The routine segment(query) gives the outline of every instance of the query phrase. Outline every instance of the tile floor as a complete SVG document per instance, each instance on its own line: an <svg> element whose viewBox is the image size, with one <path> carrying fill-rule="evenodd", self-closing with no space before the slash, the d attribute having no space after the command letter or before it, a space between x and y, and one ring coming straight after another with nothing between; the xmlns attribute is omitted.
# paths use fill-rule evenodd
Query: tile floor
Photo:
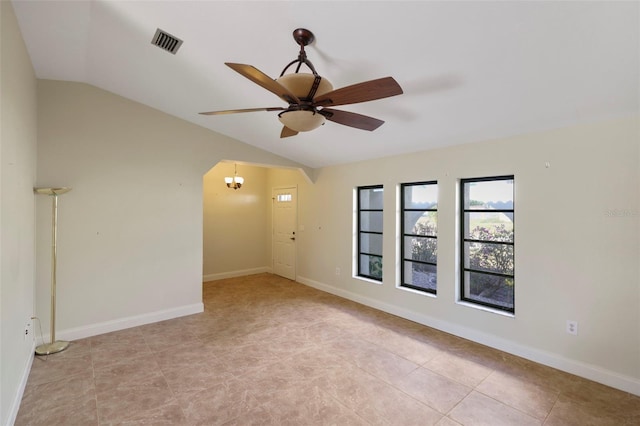
<svg viewBox="0 0 640 426"><path fill-rule="evenodd" d="M640 398L380 312L268 273L204 283L204 313L75 341L68 350L51 356L35 359L15 425L305 425L582 425L640 425Z"/></svg>

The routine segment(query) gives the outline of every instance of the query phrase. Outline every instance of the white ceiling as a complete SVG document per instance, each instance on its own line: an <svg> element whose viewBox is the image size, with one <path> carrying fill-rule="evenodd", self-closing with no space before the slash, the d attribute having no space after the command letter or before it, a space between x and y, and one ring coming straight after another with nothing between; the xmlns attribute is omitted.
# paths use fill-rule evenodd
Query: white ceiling
<svg viewBox="0 0 640 426"><path fill-rule="evenodd" d="M12 0L38 78L85 82L312 167L319 167L484 140L634 113L639 111L640 2L557 2L311 1L48 1ZM241 108L286 106L282 100L224 65L224 61L250 64L276 79L286 64L297 58L299 49L291 33L299 26L313 31L317 40L305 50L318 71L338 88L379 77L393 76L405 90L401 96L336 108L384 119L386 123L373 133L328 122L319 129L286 139L278 138L282 127L275 112L258 112L219 116L200 116L197 112ZM185 41L175 56L150 44L157 27Z"/></svg>

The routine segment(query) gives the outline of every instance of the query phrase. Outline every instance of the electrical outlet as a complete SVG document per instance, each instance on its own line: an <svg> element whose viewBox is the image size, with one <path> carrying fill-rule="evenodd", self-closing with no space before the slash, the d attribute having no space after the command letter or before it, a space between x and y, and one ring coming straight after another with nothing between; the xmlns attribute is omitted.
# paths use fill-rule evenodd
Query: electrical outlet
<svg viewBox="0 0 640 426"><path fill-rule="evenodd" d="M341 271L339 267L336 267L335 269L335 273L338 277L340 275Z"/></svg>
<svg viewBox="0 0 640 426"><path fill-rule="evenodd" d="M29 320L25 323L23 338L23 340L28 341L26 340L33 339L32 334L32 322L33 321Z"/></svg>
<svg viewBox="0 0 640 426"><path fill-rule="evenodd" d="M567 320L566 325L566 332L573 335L578 335L578 322L576 321Z"/></svg>

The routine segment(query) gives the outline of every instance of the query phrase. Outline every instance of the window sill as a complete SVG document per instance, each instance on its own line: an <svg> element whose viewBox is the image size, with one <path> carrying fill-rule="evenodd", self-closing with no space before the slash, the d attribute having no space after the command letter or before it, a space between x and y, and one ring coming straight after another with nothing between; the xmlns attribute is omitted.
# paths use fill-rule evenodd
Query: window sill
<svg viewBox="0 0 640 426"><path fill-rule="evenodd" d="M415 294L432 298L437 298L437 294L432 293L423 291L421 291L407 287L399 285L396 285L396 288L400 290Z"/></svg>
<svg viewBox="0 0 640 426"><path fill-rule="evenodd" d="M515 318L515 314L497 309L492 308L468 302L462 301L457 301L456 304L472 308L491 313L510 318Z"/></svg>
<svg viewBox="0 0 640 426"><path fill-rule="evenodd" d="M354 275L353 278L358 280L362 281L379 285L381 285L384 283L381 281L379 281L356 275Z"/></svg>

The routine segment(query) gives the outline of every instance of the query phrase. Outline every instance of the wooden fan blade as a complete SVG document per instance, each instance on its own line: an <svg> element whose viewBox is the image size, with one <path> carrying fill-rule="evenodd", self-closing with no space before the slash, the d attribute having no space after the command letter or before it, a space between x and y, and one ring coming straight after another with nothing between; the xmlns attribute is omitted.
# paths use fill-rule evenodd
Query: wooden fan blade
<svg viewBox="0 0 640 426"><path fill-rule="evenodd" d="M225 63L226 65L255 83L277 95L286 102L290 104L292 103L299 104L300 100L292 93L278 82L251 65L232 63Z"/></svg>
<svg viewBox="0 0 640 426"><path fill-rule="evenodd" d="M313 106L333 106L358 103L370 101L397 95L402 94L403 90L395 80L391 77L386 77L378 79L363 82L335 90L316 97L313 101Z"/></svg>
<svg viewBox="0 0 640 426"><path fill-rule="evenodd" d="M299 132L296 131L285 126L284 126L281 132L281 133L280 137L283 138L297 135Z"/></svg>
<svg viewBox="0 0 640 426"><path fill-rule="evenodd" d="M279 111L284 110L287 108L279 107L268 107L266 108L255 108L243 109L225 110L219 111L201 112L198 114L205 115L219 115L250 112L263 111Z"/></svg>
<svg viewBox="0 0 640 426"><path fill-rule="evenodd" d="M373 131L382 125L384 121L371 117L360 114L345 111L326 108L324 108L318 112L327 118L327 120L335 122L344 125L364 130Z"/></svg>

